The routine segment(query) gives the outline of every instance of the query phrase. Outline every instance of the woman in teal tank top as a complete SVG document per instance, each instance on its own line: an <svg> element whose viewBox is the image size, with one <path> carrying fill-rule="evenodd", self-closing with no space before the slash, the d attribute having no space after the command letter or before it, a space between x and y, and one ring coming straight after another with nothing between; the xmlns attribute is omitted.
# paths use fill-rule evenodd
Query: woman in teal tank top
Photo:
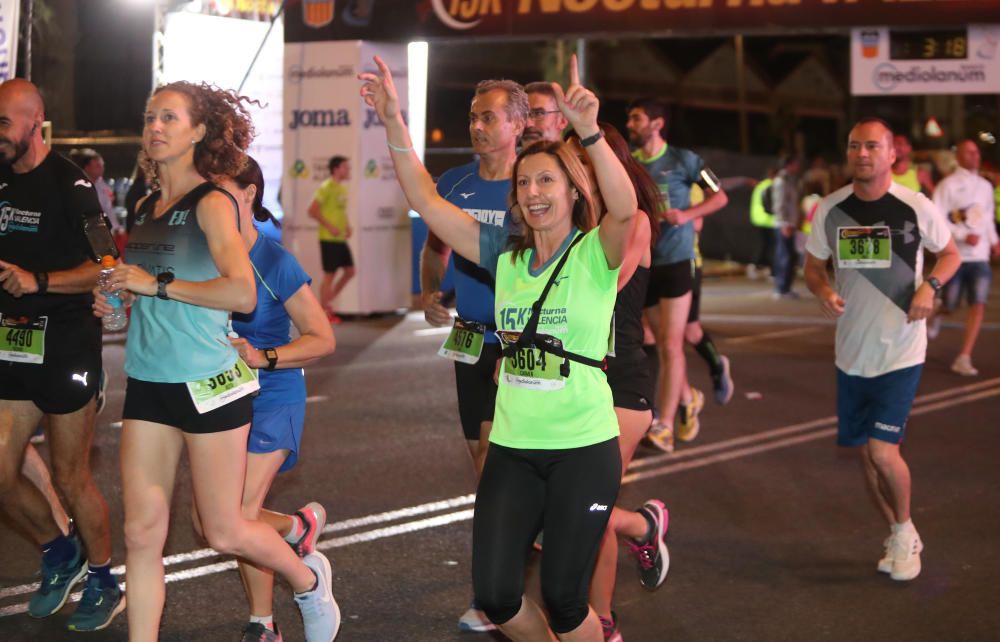
<svg viewBox="0 0 1000 642"><path fill-rule="evenodd" d="M126 370L128 377L121 444L121 463L124 493L129 638L134 642L158 639L165 594L162 554L169 524L170 498L182 449L187 447L195 503L208 544L221 553L232 554L284 575L296 593L309 642L332 642L339 626L339 613L332 598L330 562L317 552L302 559L264 522L246 519L241 509L253 393L260 388L255 375L225 337L229 311L250 313L256 304L255 277L237 226L237 210L233 197L208 181L238 176L247 162L245 151L253 137L253 126L242 96L203 84L176 82L155 90L146 107L141 161L158 188L139 205L123 263L114 269L111 281L134 305L126 348ZM109 310L105 298L96 296L95 312L99 317Z"/></svg>
<svg viewBox="0 0 1000 642"><path fill-rule="evenodd" d="M598 225L585 168L565 143L536 143L522 151L514 165L511 201L523 228L518 237L482 224L437 195L433 181L413 151L388 66L376 56L379 74L362 73L362 95L382 119L398 179L412 208L423 217L432 231L462 256L493 272L496 282L496 324L503 339L512 343L527 326L533 305L551 282L537 315L537 339L527 346L516 343L504 355L491 440L477 494L473 532L473 578L476 604L513 640L549 640L553 634L564 640L603 641L600 621L588 605L587 593L595 555L617 495L621 471L617 423L610 390L600 364L608 351L618 275L638 204L629 176L602 136L597 121L599 102L594 94L580 85L574 56L569 88L553 85L559 107L581 139L603 196L607 214ZM542 591L550 621L523 593L524 566L531 544L539 530L544 528L546 552L541 561ZM573 360L554 354L552 348L572 353Z"/></svg>

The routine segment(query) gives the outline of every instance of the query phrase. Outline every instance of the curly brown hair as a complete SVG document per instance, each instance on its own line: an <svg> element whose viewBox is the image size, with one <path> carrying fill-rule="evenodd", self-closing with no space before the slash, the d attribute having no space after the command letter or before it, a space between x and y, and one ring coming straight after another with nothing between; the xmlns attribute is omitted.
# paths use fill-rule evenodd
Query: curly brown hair
<svg viewBox="0 0 1000 642"><path fill-rule="evenodd" d="M224 90L214 85L181 81L175 81L159 87L152 93L151 97L165 91L179 93L187 98L192 126L205 125L205 137L194 146L194 164L198 173L210 181L223 177L235 178L243 172L247 165L246 150L255 137L255 129L247 105L262 106L259 102L230 90ZM151 161L143 150L140 154L140 164L147 175L153 179L154 185L158 182L158 171L155 162Z"/></svg>

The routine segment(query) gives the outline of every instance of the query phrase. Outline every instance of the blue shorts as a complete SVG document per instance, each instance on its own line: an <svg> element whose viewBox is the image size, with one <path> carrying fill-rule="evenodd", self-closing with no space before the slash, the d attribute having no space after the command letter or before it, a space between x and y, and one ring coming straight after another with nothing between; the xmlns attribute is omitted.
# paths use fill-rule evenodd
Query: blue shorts
<svg viewBox="0 0 1000 642"><path fill-rule="evenodd" d="M249 453L264 454L287 449L289 453L278 472L287 472L297 463L304 423L305 409L305 402L300 402L261 409L254 408L247 448Z"/></svg>
<svg viewBox="0 0 1000 642"><path fill-rule="evenodd" d="M837 373L837 402L838 428L837 445L843 447L863 446L870 438L898 445L903 441L907 422L922 372L923 364L913 366L874 377L849 376L838 368Z"/></svg>
<svg viewBox="0 0 1000 642"><path fill-rule="evenodd" d="M992 277L992 271L989 262L966 262L961 264L958 270L944 287L943 298L944 305L947 310L954 310L959 306L962 290L966 292L966 300L969 305L985 304L988 298Z"/></svg>

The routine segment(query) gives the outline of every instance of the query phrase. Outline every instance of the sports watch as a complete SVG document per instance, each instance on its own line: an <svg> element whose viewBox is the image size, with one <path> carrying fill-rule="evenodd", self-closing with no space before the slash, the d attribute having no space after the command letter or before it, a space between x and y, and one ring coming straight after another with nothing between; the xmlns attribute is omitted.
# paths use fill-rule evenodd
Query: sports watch
<svg viewBox="0 0 1000 642"><path fill-rule="evenodd" d="M263 349L263 353L268 363L269 364L263 369L267 371L272 371L275 369L278 362L278 354L275 347Z"/></svg>
<svg viewBox="0 0 1000 642"><path fill-rule="evenodd" d="M927 278L927 282L932 288L936 292L940 291L942 287L941 282L935 277L932 276Z"/></svg>
<svg viewBox="0 0 1000 642"><path fill-rule="evenodd" d="M166 286L174 281L175 277L173 273L168 271L159 273L156 278L157 282L157 289L156 296L161 299L166 300L170 299L166 290Z"/></svg>

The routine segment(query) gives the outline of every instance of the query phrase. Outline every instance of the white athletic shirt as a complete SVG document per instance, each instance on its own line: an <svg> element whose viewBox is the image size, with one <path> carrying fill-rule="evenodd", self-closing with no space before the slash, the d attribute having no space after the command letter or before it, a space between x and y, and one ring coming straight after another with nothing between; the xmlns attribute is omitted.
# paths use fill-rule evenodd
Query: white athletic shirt
<svg viewBox="0 0 1000 642"><path fill-rule="evenodd" d="M933 199L934 203L946 218L956 242L963 263L974 262L989 262L990 258L991 246L998 242L997 234L994 223L994 190L990 183L984 178L969 170L959 167L956 171L940 182L935 188ZM979 235L979 241L974 245L967 244L966 240L969 234Z"/></svg>
<svg viewBox="0 0 1000 642"><path fill-rule="evenodd" d="M876 201L863 201L855 195L851 184L823 198L817 210L805 249L821 261L833 258L837 291L845 302L845 311L837 321L836 342L836 366L849 375L872 377L924 363L926 350L926 326L924 321L908 323L906 318L916 288L922 283L923 249L936 253L946 248L951 235L943 216L927 197L893 182L888 193ZM852 240L864 237L884 243L889 238L891 253L882 245L879 260L871 260L868 267L851 260L848 248ZM844 259L850 265L837 265Z"/></svg>

